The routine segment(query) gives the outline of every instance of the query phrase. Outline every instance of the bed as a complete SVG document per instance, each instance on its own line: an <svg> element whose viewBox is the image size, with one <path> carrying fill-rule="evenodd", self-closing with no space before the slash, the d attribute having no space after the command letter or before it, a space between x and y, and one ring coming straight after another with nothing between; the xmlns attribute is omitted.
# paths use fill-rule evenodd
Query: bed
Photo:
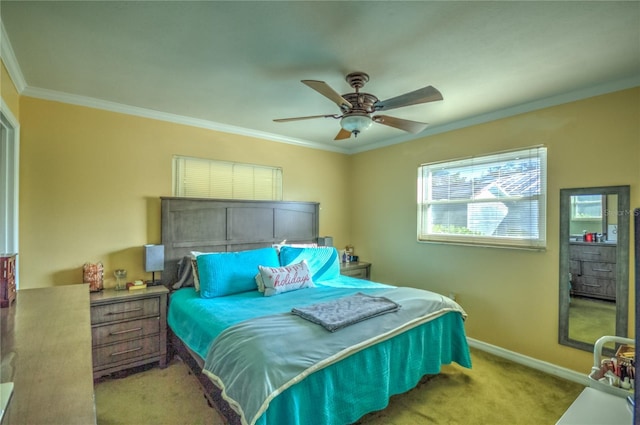
<svg viewBox="0 0 640 425"><path fill-rule="evenodd" d="M171 348L189 365L200 382L209 401L228 422L234 424L351 424L367 413L385 408L391 396L411 390L425 375L437 374L442 364L457 363L465 367L472 367L464 329L465 311L454 302L438 294L413 288L404 288L340 275L338 254L335 248L313 246L318 239L319 204L301 202L240 201L181 198L162 198L162 242L165 247L165 272L162 280L171 290L168 317ZM364 313L357 317L342 317L345 311Z"/></svg>

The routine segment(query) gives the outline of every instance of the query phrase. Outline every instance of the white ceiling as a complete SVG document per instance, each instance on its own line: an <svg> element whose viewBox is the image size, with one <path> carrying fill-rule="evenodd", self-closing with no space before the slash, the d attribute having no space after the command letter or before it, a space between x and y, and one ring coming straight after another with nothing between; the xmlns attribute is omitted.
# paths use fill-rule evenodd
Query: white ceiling
<svg viewBox="0 0 640 425"><path fill-rule="evenodd" d="M443 101L400 108L386 113L390 116L431 123L421 136L574 99L640 85L640 1L481 2L319 1L196 2L178 1L138 2L98 1L0 1L0 12L5 31L2 41L3 58L23 94L102 107L347 153L361 151L417 137L377 123L354 139L334 141L340 121L326 118L275 124L274 118L340 113L336 105L299 81L303 79L323 80L339 93L352 92L343 76L354 71L366 71L371 78L364 90L384 100L431 84L442 92Z"/></svg>

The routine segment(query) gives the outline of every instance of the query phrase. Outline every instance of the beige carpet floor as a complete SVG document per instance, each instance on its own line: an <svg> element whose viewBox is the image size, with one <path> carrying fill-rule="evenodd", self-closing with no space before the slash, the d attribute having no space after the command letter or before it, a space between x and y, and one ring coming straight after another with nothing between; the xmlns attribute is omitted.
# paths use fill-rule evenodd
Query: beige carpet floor
<svg viewBox="0 0 640 425"><path fill-rule="evenodd" d="M615 335L616 315L616 303L586 298L572 297L569 309L569 338L574 340L586 342L592 344L600 337L606 335ZM614 345L609 345L608 348L615 349Z"/></svg>
<svg viewBox="0 0 640 425"><path fill-rule="evenodd" d="M385 410L369 414L359 420L358 425L420 425L427 424L502 425L553 425L584 388L580 385L548 375L472 348L473 369L465 369L455 364L443 367L442 373L422 382L414 389L404 394L394 396ZM120 378L104 378L96 382L95 389L98 425L146 425L203 424L218 425L224 423L213 409L209 407L201 392L195 377L190 374L187 367L178 359L174 359L166 369L154 368Z"/></svg>

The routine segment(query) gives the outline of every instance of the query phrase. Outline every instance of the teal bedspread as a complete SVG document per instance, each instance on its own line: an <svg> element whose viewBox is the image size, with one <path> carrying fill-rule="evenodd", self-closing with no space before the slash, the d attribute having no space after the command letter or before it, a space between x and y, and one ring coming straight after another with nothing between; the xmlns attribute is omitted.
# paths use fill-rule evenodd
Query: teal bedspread
<svg viewBox="0 0 640 425"><path fill-rule="evenodd" d="M190 349L198 354L202 359L206 358L209 347L213 341L224 329L248 319L273 314L288 312L294 307L299 307L333 299L358 292L374 295L381 290L392 286L344 276L336 279L315 284L317 288L314 298L309 298L308 292L300 291L293 291L271 297L265 297L258 291L250 291L217 298L201 298L195 290L191 287L181 289L171 294L168 316L168 323L173 331Z"/></svg>
<svg viewBox="0 0 640 425"><path fill-rule="evenodd" d="M412 389L423 375L439 373L441 365L454 361L465 367L472 367L463 326L464 312L450 311L400 334L356 352L309 375L301 381L285 389L270 402L267 410L254 422L259 425L276 424L347 424L355 421L367 412L384 408L390 396ZM341 277L339 282L265 298L259 292L254 291L213 299L201 299L191 287L172 293L168 317L169 324L174 332L189 348L205 359L211 344L226 328L257 317L290 312L291 308L317 303L360 292L376 295L387 293L389 286L351 278ZM254 423L250 418L244 423Z"/></svg>

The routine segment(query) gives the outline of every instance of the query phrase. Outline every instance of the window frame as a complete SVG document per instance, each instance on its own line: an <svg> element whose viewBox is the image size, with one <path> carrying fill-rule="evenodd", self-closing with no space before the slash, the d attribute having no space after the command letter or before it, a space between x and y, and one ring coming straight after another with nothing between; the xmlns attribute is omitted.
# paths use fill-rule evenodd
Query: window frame
<svg viewBox="0 0 640 425"><path fill-rule="evenodd" d="M2 128L0 136L0 177L0 215L0 252L9 253L19 253L19 191L20 157L20 124L4 100L0 97L0 124ZM20 277L19 272L20 255L16 259L15 280L16 290L20 289Z"/></svg>
<svg viewBox="0 0 640 425"><path fill-rule="evenodd" d="M417 242L422 243L438 243L516 249L541 250L546 249L547 199L548 195L546 186L547 174L547 147L540 145L530 147L486 154L470 157L420 164L417 168ZM489 164L505 164L511 161L521 160L523 158L536 158L538 162L539 193L527 197L519 196L503 196L496 198L473 198L480 193L473 185L468 198L450 200L435 200L429 199L434 191L430 189L434 172L446 169L454 169L458 170L466 168L469 172L481 170ZM447 233L430 231L433 226L438 224L431 222L432 207L436 205L445 205L464 204L473 206L501 202L504 206L504 201L525 201L537 201L537 214L526 221L524 228L535 227L537 222L537 237L492 236L472 234L461 232L470 232L468 228L462 227ZM486 184L482 187L488 190L490 184ZM468 224L470 217L466 217Z"/></svg>

